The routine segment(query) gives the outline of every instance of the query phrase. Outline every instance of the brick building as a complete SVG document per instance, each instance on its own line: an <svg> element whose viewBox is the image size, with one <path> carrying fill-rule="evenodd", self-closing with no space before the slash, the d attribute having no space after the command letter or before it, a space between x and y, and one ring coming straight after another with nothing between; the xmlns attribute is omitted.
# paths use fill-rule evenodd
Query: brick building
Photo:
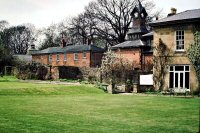
<svg viewBox="0 0 200 133"><path fill-rule="evenodd" d="M145 9L142 5L140 1L138 1L138 5L134 8L130 15L131 15L132 19L132 26L129 30L127 35L128 39L128 40L122 43L116 45L112 47L112 50L116 52L118 54L123 58L133 63L133 65L134 69L139 70L151 71L153 67L152 68L153 58L153 52L152 48L153 40L153 32L151 32L149 28L146 24L146 19L148 15Z"/></svg>
<svg viewBox="0 0 200 133"><path fill-rule="evenodd" d="M32 60L46 65L53 66L65 66L84 67L99 67L101 64L101 60L103 55L104 49L98 47L93 45L66 45L68 46L63 45L60 47L50 47L46 49L32 53Z"/></svg>

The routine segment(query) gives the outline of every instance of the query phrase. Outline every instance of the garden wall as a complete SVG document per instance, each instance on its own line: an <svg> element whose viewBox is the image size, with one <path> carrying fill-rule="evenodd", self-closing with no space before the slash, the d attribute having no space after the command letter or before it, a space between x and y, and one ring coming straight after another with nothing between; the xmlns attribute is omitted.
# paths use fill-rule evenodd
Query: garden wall
<svg viewBox="0 0 200 133"><path fill-rule="evenodd" d="M100 73L99 68L92 68L86 67L82 67L78 68L80 67L66 66L60 66L56 67L52 67L51 71L52 75L52 78L55 79L73 79L90 80L96 80L100 81Z"/></svg>

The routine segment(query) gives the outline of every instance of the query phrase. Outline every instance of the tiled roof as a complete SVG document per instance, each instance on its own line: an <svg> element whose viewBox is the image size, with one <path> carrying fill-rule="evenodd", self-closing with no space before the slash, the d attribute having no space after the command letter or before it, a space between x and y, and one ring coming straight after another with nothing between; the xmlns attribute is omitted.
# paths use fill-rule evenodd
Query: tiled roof
<svg viewBox="0 0 200 133"><path fill-rule="evenodd" d="M200 9L195 9L191 10L187 10L183 12L181 12L177 14L170 16L159 20L153 21L155 22L150 23L150 26L163 25L176 22L183 21L181 22L186 21L193 21L197 20L200 21Z"/></svg>
<svg viewBox="0 0 200 133"><path fill-rule="evenodd" d="M85 51L100 52L104 52L104 49L101 48L94 45L70 45L72 46L68 46L64 48L63 49L64 52L78 52Z"/></svg>
<svg viewBox="0 0 200 133"><path fill-rule="evenodd" d="M136 47L144 46L145 45L139 38L138 40L128 41L126 41L122 43L118 44L114 46L112 46L112 49L123 48Z"/></svg>
<svg viewBox="0 0 200 133"><path fill-rule="evenodd" d="M30 55L12 55L22 61L27 61L28 62L32 61L32 56Z"/></svg>
<svg viewBox="0 0 200 133"><path fill-rule="evenodd" d="M61 47L50 47L46 49L39 51L34 52L33 55L38 54L46 54L59 53L74 52L81 52L85 51L100 52L104 52L104 49L101 48L93 45L69 45L71 46L67 46L63 48Z"/></svg>

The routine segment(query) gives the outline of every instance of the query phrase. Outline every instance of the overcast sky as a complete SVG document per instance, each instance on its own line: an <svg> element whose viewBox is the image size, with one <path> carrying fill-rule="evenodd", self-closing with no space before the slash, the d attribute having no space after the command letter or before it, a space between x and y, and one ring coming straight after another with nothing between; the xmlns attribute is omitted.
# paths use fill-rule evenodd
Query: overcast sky
<svg viewBox="0 0 200 133"><path fill-rule="evenodd" d="M91 0L0 0L0 20L6 20L12 25L16 25L24 23L30 23L34 24L37 28L46 27L53 23L57 23L68 17L77 15L79 13L83 12L84 8ZM153 0L158 8L164 10L162 11L166 14L165 15L169 12L170 12L170 8L173 7L177 8L178 12L185 11L183 10L195 9L200 8L200 0Z"/></svg>

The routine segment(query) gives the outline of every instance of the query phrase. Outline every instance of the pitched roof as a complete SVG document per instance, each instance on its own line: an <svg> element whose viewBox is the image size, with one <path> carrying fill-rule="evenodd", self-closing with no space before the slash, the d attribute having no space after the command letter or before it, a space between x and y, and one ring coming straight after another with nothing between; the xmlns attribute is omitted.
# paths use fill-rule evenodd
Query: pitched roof
<svg viewBox="0 0 200 133"><path fill-rule="evenodd" d="M148 37L153 36L154 32L152 31L146 34L142 35L142 37Z"/></svg>
<svg viewBox="0 0 200 133"><path fill-rule="evenodd" d="M171 16L158 20L155 21L150 23L150 26L154 26L163 25L176 23L180 22L183 23L183 21L187 22L196 21L200 21L200 9L195 9L191 10L187 10L183 12L181 12L177 14Z"/></svg>
<svg viewBox="0 0 200 133"><path fill-rule="evenodd" d="M145 8L143 7L140 1L141 0L138 0L138 5L136 5L130 15L133 16L135 12L138 12L139 14L144 13L145 17L148 15Z"/></svg>
<svg viewBox="0 0 200 133"><path fill-rule="evenodd" d="M140 47L145 45L139 38L138 40L128 41L126 41L122 43L118 44L114 46L112 46L112 49L123 48L137 47Z"/></svg>
<svg viewBox="0 0 200 133"><path fill-rule="evenodd" d="M22 61L27 61L28 62L32 61L32 56L30 55L25 55L15 54L17 55L12 55Z"/></svg>
<svg viewBox="0 0 200 133"><path fill-rule="evenodd" d="M71 46L67 46L63 48L61 47L50 47L46 49L39 51L34 52L33 55L42 54L47 54L60 53L75 52L91 51L94 52L104 52L104 49L101 48L93 45L69 45Z"/></svg>
<svg viewBox="0 0 200 133"><path fill-rule="evenodd" d="M70 46L64 47L63 50L65 52L80 52L85 51L100 52L104 52L104 49L101 48L94 45L72 45Z"/></svg>

